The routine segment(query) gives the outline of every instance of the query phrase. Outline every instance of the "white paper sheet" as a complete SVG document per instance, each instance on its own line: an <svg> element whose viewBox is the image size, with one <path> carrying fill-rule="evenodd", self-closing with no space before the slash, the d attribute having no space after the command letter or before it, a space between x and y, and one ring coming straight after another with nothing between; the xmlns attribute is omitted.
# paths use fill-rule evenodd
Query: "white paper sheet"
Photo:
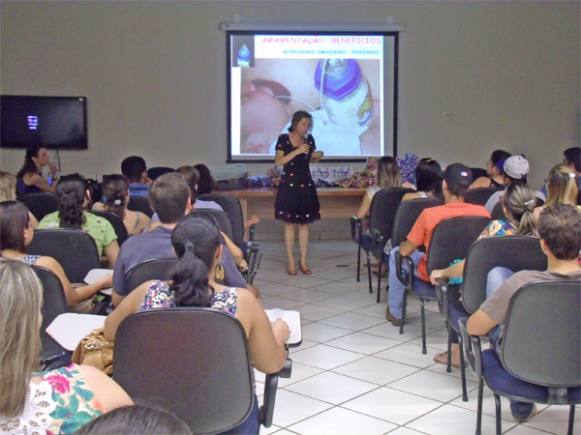
<svg viewBox="0 0 581 435"><path fill-rule="evenodd" d="M300 312L291 310L283 310L275 308L276 309L265 310L268 317L271 322L273 322L279 318L283 320L288 324L290 331L290 335L287 341L288 346L297 345L302 342L302 330L300 316Z"/></svg>
<svg viewBox="0 0 581 435"><path fill-rule="evenodd" d="M87 335L94 329L103 327L106 316L102 316L89 314L69 313L63 313L56 317L47 328L46 332L60 344L61 346L70 351L74 351L81 339Z"/></svg>
<svg viewBox="0 0 581 435"><path fill-rule="evenodd" d="M114 270L110 269L96 268L91 270L87 273L87 274L84 279L84 282L88 284L92 284L96 282L98 280L108 275L112 275Z"/></svg>

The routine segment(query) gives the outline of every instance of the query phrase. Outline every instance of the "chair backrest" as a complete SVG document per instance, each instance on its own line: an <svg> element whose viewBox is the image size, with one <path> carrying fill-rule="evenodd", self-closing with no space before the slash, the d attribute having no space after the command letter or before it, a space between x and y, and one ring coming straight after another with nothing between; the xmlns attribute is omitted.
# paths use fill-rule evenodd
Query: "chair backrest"
<svg viewBox="0 0 581 435"><path fill-rule="evenodd" d="M170 167L152 167L147 169L148 178L149 178L154 181L155 180L160 176L174 171L176 170Z"/></svg>
<svg viewBox="0 0 581 435"><path fill-rule="evenodd" d="M90 212L95 215L101 217L105 219L110 223L114 230L117 236L117 243L121 246L129 237L127 230L123 221L119 216L113 213L103 211L91 210Z"/></svg>
<svg viewBox="0 0 581 435"><path fill-rule="evenodd" d="M135 266L130 270L128 272L125 279L125 288L131 290L136 288L143 283L150 280L169 280L169 273L177 262L177 257L168 257L166 258L160 258L148 260Z"/></svg>
<svg viewBox="0 0 581 435"><path fill-rule="evenodd" d="M517 290L510 302L505 323L501 345L501 360L506 370L519 378L532 383L552 387L581 387L581 318L579 311L581 304L581 286L579 282L565 281L552 281L528 284Z"/></svg>
<svg viewBox="0 0 581 435"><path fill-rule="evenodd" d="M142 212L151 218L153 216L154 212L151 207L147 198L138 196L130 196L127 206L129 210Z"/></svg>
<svg viewBox="0 0 581 435"><path fill-rule="evenodd" d="M516 236L493 237L482 239L472 244L468 250L463 274L464 278L462 294L462 302L466 310L470 313L475 312L486 299L486 285L488 272L494 267L503 266L515 272L522 270L545 270L547 266L547 258L542 251L538 239L530 236L514 235Z"/></svg>
<svg viewBox="0 0 581 435"><path fill-rule="evenodd" d="M403 196L408 192L413 192L413 190L405 188L384 188L375 193L372 200L369 215L369 230L379 232L386 241L391 239L393 231L396 212Z"/></svg>
<svg viewBox="0 0 581 435"><path fill-rule="evenodd" d="M441 200L430 198L421 198L400 203L395 216L392 238L392 246L396 247L407 238L407 236L421 212L425 209L443 204Z"/></svg>
<svg viewBox="0 0 581 435"><path fill-rule="evenodd" d="M18 199L25 204L38 221L48 214L55 212L58 208L58 199L57 195L51 192L42 192L38 193L31 193L23 195Z"/></svg>
<svg viewBox="0 0 581 435"><path fill-rule="evenodd" d="M228 217L232 228L232 241L238 246L242 246L244 242L244 219L242 209L240 202L237 198L230 196L218 194L203 194L198 197L198 199L208 201L213 201L220 205Z"/></svg>
<svg viewBox="0 0 581 435"><path fill-rule="evenodd" d="M43 267L33 265L32 267L39 279L43 287L42 324L40 333L42 346L41 353L41 360L45 361L66 351L50 336L46 333L46 329L58 315L67 312L67 305L65 295L59 278L49 270Z"/></svg>
<svg viewBox="0 0 581 435"><path fill-rule="evenodd" d="M193 433L216 433L223 432L241 423L251 411L253 401L252 369L249 363L249 356L244 329L236 318L223 312L205 308L178 308L174 309L159 309L139 312L130 316L121 323L115 337L114 368L114 378L134 400L142 400L173 412L189 426Z"/></svg>
<svg viewBox="0 0 581 435"><path fill-rule="evenodd" d="M227 235L233 241L233 232L231 224L229 219L226 213L222 211L213 209L195 209L190 213L205 213L211 216L216 220L219 227L221 231Z"/></svg>
<svg viewBox="0 0 581 435"><path fill-rule="evenodd" d="M453 260L465 258L469 247L478 237L489 222L489 218L477 216L462 216L444 220L438 224L434 230L427 254L427 270L429 275L434 269L440 269L448 267Z"/></svg>
<svg viewBox="0 0 581 435"><path fill-rule="evenodd" d="M485 205L488 199L496 191L491 188L474 188L476 189L471 189L466 192L464 199L466 203L470 203L480 205Z"/></svg>
<svg viewBox="0 0 581 435"><path fill-rule="evenodd" d="M87 273L92 269L100 267L100 258L95 241L89 234L81 230L68 228L58 228L56 229L45 229L35 230L33 239L26 251L30 254L50 256L57 260L63 268L65 273L70 281L74 283L82 283Z"/></svg>

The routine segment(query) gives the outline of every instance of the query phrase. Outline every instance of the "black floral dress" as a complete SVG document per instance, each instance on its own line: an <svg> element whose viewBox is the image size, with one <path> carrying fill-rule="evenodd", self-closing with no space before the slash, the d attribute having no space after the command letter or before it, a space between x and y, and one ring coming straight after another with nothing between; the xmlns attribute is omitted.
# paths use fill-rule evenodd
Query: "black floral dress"
<svg viewBox="0 0 581 435"><path fill-rule="evenodd" d="M307 142L310 147L310 151L308 155L302 154L298 155L285 165L283 169L284 171L278 190L275 203L275 218L288 223L304 224L311 223L316 220L320 219L320 207L316 189L310 173L309 161L313 153L316 149L314 138L309 134ZM276 151L283 151L285 155L290 154L295 149L291 143L288 134L283 134L279 136L276 146Z"/></svg>

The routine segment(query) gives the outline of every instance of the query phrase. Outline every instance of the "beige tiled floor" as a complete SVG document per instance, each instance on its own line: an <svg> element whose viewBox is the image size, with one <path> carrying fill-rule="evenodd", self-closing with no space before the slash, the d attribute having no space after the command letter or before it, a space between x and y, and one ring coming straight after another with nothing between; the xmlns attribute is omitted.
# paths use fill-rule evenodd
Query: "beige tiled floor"
<svg viewBox="0 0 581 435"><path fill-rule="evenodd" d="M422 355L420 349L419 309L416 299L408 299L410 323L402 336L385 319L385 293L380 304L375 304L375 294L369 294L364 273L360 284L356 282L355 245L347 241L318 241L310 244L310 264L314 275L289 277L286 273L286 257L281 243L260 242L261 250L265 255L255 283L261 291L266 308L294 309L301 312L303 327L303 344L290 352L294 363L292 379L281 379L277 396L273 427L261 430L261 434L376 434L411 435L426 434L461 435L474 433L476 418L476 378L468 368L469 402L462 402L458 369L446 374L445 368L432 362L433 355L445 349L446 331L435 304L428 304L428 355ZM567 426L568 406L536 406L540 412L525 424L517 425L511 418L507 401L503 399L502 430L511 435L564 434ZM483 434L494 434L494 399L486 388L483 409ZM581 434L581 408L576 413L575 433ZM259 389L264 376L257 375Z"/></svg>

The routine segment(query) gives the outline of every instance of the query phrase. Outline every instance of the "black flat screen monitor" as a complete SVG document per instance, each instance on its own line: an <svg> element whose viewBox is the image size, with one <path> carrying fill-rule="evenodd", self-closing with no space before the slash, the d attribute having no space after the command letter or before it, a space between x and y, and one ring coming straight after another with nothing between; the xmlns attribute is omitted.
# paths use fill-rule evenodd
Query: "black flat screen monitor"
<svg viewBox="0 0 581 435"><path fill-rule="evenodd" d="M87 149L88 145L87 136L87 120L86 97L58 97L2 95L0 99L1 112L0 127L0 146L4 148L26 148L30 145L37 145L51 149Z"/></svg>

